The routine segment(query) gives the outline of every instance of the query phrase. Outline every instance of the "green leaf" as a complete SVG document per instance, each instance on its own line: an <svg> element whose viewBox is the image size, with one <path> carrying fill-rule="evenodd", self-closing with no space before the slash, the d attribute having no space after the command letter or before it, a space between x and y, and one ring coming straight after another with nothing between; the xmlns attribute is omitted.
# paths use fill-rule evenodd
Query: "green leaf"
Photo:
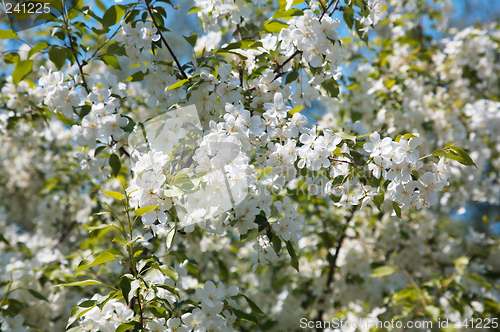
<svg viewBox="0 0 500 332"><path fill-rule="evenodd" d="M304 105L300 105L296 106L288 113L293 116L294 114L299 112L303 110L304 109Z"/></svg>
<svg viewBox="0 0 500 332"><path fill-rule="evenodd" d="M200 74L197 74L193 76L186 79L179 81L172 85L167 88L167 90L172 90L180 87L186 84L189 80L198 76L200 76Z"/></svg>
<svg viewBox="0 0 500 332"><path fill-rule="evenodd" d="M0 28L0 39L17 39L19 38L15 32L11 30L1 30Z"/></svg>
<svg viewBox="0 0 500 332"><path fill-rule="evenodd" d="M167 250L171 248L173 241L177 232L177 226L173 227L168 231L166 238L166 248Z"/></svg>
<svg viewBox="0 0 500 332"><path fill-rule="evenodd" d="M133 323L123 323L121 324L116 328L115 332L122 332L134 329L138 324L139 323L135 322Z"/></svg>
<svg viewBox="0 0 500 332"><path fill-rule="evenodd" d="M114 227L114 225L112 224L101 224L101 225L90 227L89 226L87 230L90 232L88 233L90 233L97 230L100 230ZM110 212L106 212L104 213L108 213Z"/></svg>
<svg viewBox="0 0 500 332"><path fill-rule="evenodd" d="M167 90L172 90L182 86L188 82L189 82L189 78L176 82L175 84L174 84L168 87Z"/></svg>
<svg viewBox="0 0 500 332"><path fill-rule="evenodd" d="M109 158L109 164L112 169L113 173L115 177L119 174L121 167L121 163L119 157L115 154L111 154Z"/></svg>
<svg viewBox="0 0 500 332"><path fill-rule="evenodd" d="M299 9L294 8L290 8L289 10L284 11L280 10L275 12L272 18L275 19L279 19L281 18L288 19L294 16L299 16L303 15L303 11Z"/></svg>
<svg viewBox="0 0 500 332"><path fill-rule="evenodd" d="M86 286L90 286L95 285L106 286L112 288L114 288L106 284L96 280L85 280L83 281L79 281L70 283L60 284L56 286L60 286L65 287Z"/></svg>
<svg viewBox="0 0 500 332"><path fill-rule="evenodd" d="M162 288L167 290L172 294L180 298L180 296L178 290L174 287L167 285L157 285L157 287Z"/></svg>
<svg viewBox="0 0 500 332"><path fill-rule="evenodd" d="M397 216L401 219L401 209L398 204L399 203L393 202L393 206L394 210L395 211Z"/></svg>
<svg viewBox="0 0 500 332"><path fill-rule="evenodd" d="M278 254L280 253L281 247L282 245L280 237L278 235L274 234L271 241L273 246L274 251Z"/></svg>
<svg viewBox="0 0 500 332"><path fill-rule="evenodd" d="M119 283L119 288L121 289L122 293L123 296L127 304L128 306L129 304L129 294L131 290L131 283L129 278L125 276L122 276Z"/></svg>
<svg viewBox="0 0 500 332"><path fill-rule="evenodd" d="M113 191L102 191L104 194L108 196L116 199L120 201L125 197L121 194L121 193Z"/></svg>
<svg viewBox="0 0 500 332"><path fill-rule="evenodd" d="M20 57L18 53L13 52L4 56L3 59L6 64L11 64L18 63L20 59Z"/></svg>
<svg viewBox="0 0 500 332"><path fill-rule="evenodd" d="M477 166L468 154L467 152L466 152L462 149L458 147L452 145L443 149L434 151L432 154L434 156L446 157L446 158L455 160L464 165L469 166L473 165L473 166L477 168Z"/></svg>
<svg viewBox="0 0 500 332"><path fill-rule="evenodd" d="M149 305L148 308L149 310L153 315L154 316L158 318L166 318L166 310L163 308L157 306L151 305Z"/></svg>
<svg viewBox="0 0 500 332"><path fill-rule="evenodd" d="M283 29L289 28L288 27L289 25L281 21L272 19L272 20L267 21L264 25L264 29L268 32L271 32L278 33Z"/></svg>
<svg viewBox="0 0 500 332"><path fill-rule="evenodd" d="M27 289L30 294L39 299L44 301L49 302L47 298L43 295L36 291L32 289L29 288Z"/></svg>
<svg viewBox="0 0 500 332"><path fill-rule="evenodd" d="M135 216L139 216L148 212L155 210L159 205L158 203L157 205L153 206L148 206L144 207L134 210L134 213L137 215Z"/></svg>
<svg viewBox="0 0 500 332"><path fill-rule="evenodd" d="M351 6L345 6L342 8L344 21L345 21L350 30L352 30L354 23L354 12Z"/></svg>
<svg viewBox="0 0 500 332"><path fill-rule="evenodd" d="M70 326L79 318L96 306L95 301L85 301L85 302L80 304L80 305L75 307L71 310L70 317L67 324L66 329ZM86 302L93 302L93 304L88 307L82 307L82 305Z"/></svg>
<svg viewBox="0 0 500 332"><path fill-rule="evenodd" d="M260 42L256 42L249 40L242 40L230 44L223 48L219 50L222 51L228 51L236 49L257 49L258 47L262 47L262 43L259 41Z"/></svg>
<svg viewBox="0 0 500 332"><path fill-rule="evenodd" d="M31 73L33 66L33 60L24 60L17 63L13 73L12 76L13 82L15 86L17 86L19 82L25 78L29 73Z"/></svg>
<svg viewBox="0 0 500 332"><path fill-rule="evenodd" d="M293 82L298 78L299 74L300 73L296 70L293 70L287 74L286 77L285 81L285 85Z"/></svg>
<svg viewBox="0 0 500 332"><path fill-rule="evenodd" d="M291 241L286 241L286 247L289 254L291 258L291 264L299 273L299 267L298 258L295 251Z"/></svg>
<svg viewBox="0 0 500 332"><path fill-rule="evenodd" d="M381 192L376 196L374 196L374 201L378 209L381 211L381 207L384 201L385 197L385 193L382 189Z"/></svg>
<svg viewBox="0 0 500 332"><path fill-rule="evenodd" d="M198 35L197 33L193 33L191 36L187 37L183 36L184 39L193 47L194 47L198 39Z"/></svg>
<svg viewBox="0 0 500 332"><path fill-rule="evenodd" d="M60 70L64 65L67 58L67 52L65 48L62 48L53 46L49 48L49 53L48 51L50 61L52 61L55 65L58 70Z"/></svg>
<svg viewBox="0 0 500 332"><path fill-rule="evenodd" d="M75 275L84 270L104 263L112 261L117 260L113 254L105 251L101 253L89 264L80 265L74 274Z"/></svg>
<svg viewBox="0 0 500 332"><path fill-rule="evenodd" d="M50 45L47 43L43 41L41 41L36 44L36 45L31 48L28 54L28 60L34 54L49 47Z"/></svg>
<svg viewBox="0 0 500 332"><path fill-rule="evenodd" d="M291 7L295 6L299 4L301 4L305 2L305 0L293 0L292 4L289 6ZM280 6L280 9L286 9L286 3L284 0Z"/></svg>
<svg viewBox="0 0 500 332"><path fill-rule="evenodd" d="M196 13L201 11L201 8L197 7L193 7L191 8L190 8L187 14L190 15L188 14Z"/></svg>
<svg viewBox="0 0 500 332"><path fill-rule="evenodd" d="M415 135L410 133L409 133L402 135L398 135L395 140L397 142L399 142L401 138L402 137L407 138L405 139L409 140L414 137L419 137Z"/></svg>
<svg viewBox="0 0 500 332"><path fill-rule="evenodd" d="M125 13L127 7L122 5L114 5L107 9L104 15L102 20L102 24L106 27L112 26L119 22L122 18Z"/></svg>
<svg viewBox="0 0 500 332"><path fill-rule="evenodd" d="M237 317L237 318L251 322L256 325L258 325L258 319L254 316L250 314L244 312L240 310L234 309L233 310L234 312Z"/></svg>
<svg viewBox="0 0 500 332"><path fill-rule="evenodd" d="M161 272L172 279L176 284L178 280L178 273L173 270L173 269L168 266L163 266L161 267L160 268Z"/></svg>
<svg viewBox="0 0 500 332"><path fill-rule="evenodd" d="M371 276L374 277L382 277L387 276L392 274L397 270L393 267L389 266L385 265L387 266L381 266L376 268L372 270Z"/></svg>
<svg viewBox="0 0 500 332"><path fill-rule="evenodd" d="M260 314L264 314L264 313L251 299L246 296L242 294L240 295L243 296L249 305L252 311L252 312Z"/></svg>
<svg viewBox="0 0 500 332"><path fill-rule="evenodd" d="M119 62L114 55L103 55L99 58L109 66L113 67L115 69L121 70L121 68Z"/></svg>

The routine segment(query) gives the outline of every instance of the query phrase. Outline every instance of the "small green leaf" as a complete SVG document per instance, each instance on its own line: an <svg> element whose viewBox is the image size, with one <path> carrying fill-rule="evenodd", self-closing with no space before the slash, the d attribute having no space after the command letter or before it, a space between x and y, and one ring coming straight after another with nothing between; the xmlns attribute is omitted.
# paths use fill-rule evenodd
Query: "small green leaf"
<svg viewBox="0 0 500 332"><path fill-rule="evenodd" d="M193 33L191 36L187 37L183 36L186 41L193 47L194 47L198 39L198 35L197 33Z"/></svg>
<svg viewBox="0 0 500 332"><path fill-rule="evenodd" d="M123 199L123 195L121 193L113 191L102 191L104 194L108 196L116 199L120 201Z"/></svg>
<svg viewBox="0 0 500 332"><path fill-rule="evenodd" d="M115 177L119 174L121 167L121 163L119 157L115 154L111 154L109 158L109 164L112 169L113 173Z"/></svg>
<svg viewBox="0 0 500 332"><path fill-rule="evenodd" d="M112 26L119 22L122 18L125 13L127 7L122 5L114 5L107 9L104 15L102 20L102 24L106 27Z"/></svg>
<svg viewBox="0 0 500 332"><path fill-rule="evenodd" d="M289 254L291 258L291 264L299 273L299 267L298 258L294 249L293 245L290 241L286 241L286 247Z"/></svg>
<svg viewBox="0 0 500 332"><path fill-rule="evenodd" d="M20 57L18 53L13 52L4 56L3 59L6 64L11 64L18 63L20 59Z"/></svg>
<svg viewBox="0 0 500 332"><path fill-rule="evenodd" d="M93 302L93 304L88 307L83 307L81 306L85 303L82 303L78 306L75 307L71 310L70 317L67 324L66 328L67 328L72 325L75 321L89 311L94 307L95 307L95 302L97 301L84 301L87 302Z"/></svg>
<svg viewBox="0 0 500 332"><path fill-rule="evenodd" d="M134 327L136 327L138 325L136 321L135 323L123 323L118 326L115 331L116 332L122 332L134 329Z"/></svg>
<svg viewBox="0 0 500 332"><path fill-rule="evenodd" d="M304 109L304 105L300 105L296 106L288 113L293 116L294 114L299 112L303 110Z"/></svg>
<svg viewBox="0 0 500 332"><path fill-rule="evenodd" d="M286 75L285 84L289 84L293 82L298 78L299 74L300 73L296 70L293 70Z"/></svg>
<svg viewBox="0 0 500 332"><path fill-rule="evenodd" d="M168 231L166 238L166 248L167 250L171 248L173 241L177 232L177 226L173 227Z"/></svg>
<svg viewBox="0 0 500 332"><path fill-rule="evenodd" d="M387 276L392 274L397 270L393 267L389 266L381 266L372 270L371 276L374 277L382 277Z"/></svg>
<svg viewBox="0 0 500 332"><path fill-rule="evenodd" d="M161 272L172 279L176 284L178 280L178 273L173 270L173 269L168 266L163 266L161 267L160 268Z"/></svg>
<svg viewBox="0 0 500 332"><path fill-rule="evenodd" d="M403 137L407 139L408 140L409 140L414 137L419 137L415 135L410 133L409 133L402 135L398 135L395 140L396 142L400 142L400 139Z"/></svg>
<svg viewBox="0 0 500 332"><path fill-rule="evenodd" d="M121 68L119 62L115 56L111 55L103 55L99 58L108 65L115 69L121 70Z"/></svg>
<svg viewBox="0 0 500 332"><path fill-rule="evenodd" d="M268 32L272 32L277 33L281 32L282 29L284 29L288 28L289 25L281 21L272 19L272 20L267 21L264 25L264 29Z"/></svg>
<svg viewBox="0 0 500 332"><path fill-rule="evenodd" d="M1 30L0 28L0 39L17 39L19 38L15 32L11 30Z"/></svg>
<svg viewBox="0 0 500 332"><path fill-rule="evenodd" d="M189 78L176 82L175 84L174 84L168 87L167 90L172 90L182 86L188 82L189 82Z"/></svg>
<svg viewBox="0 0 500 332"><path fill-rule="evenodd" d="M393 202L393 206L394 210L395 211L397 216L401 219L401 209L398 204L399 203Z"/></svg>
<svg viewBox="0 0 500 332"><path fill-rule="evenodd" d="M246 296L242 294L240 295L243 296L249 305L252 311L252 312L260 314L264 314L264 313L251 299Z"/></svg>
<svg viewBox="0 0 500 332"><path fill-rule="evenodd" d="M75 275L84 270L104 263L116 260L115 256L112 253L108 252L102 252L89 264L85 264L78 267L78 268L74 274Z"/></svg>
<svg viewBox="0 0 500 332"><path fill-rule="evenodd" d="M34 54L49 47L49 44L43 41L41 41L36 44L36 45L31 48L28 54L28 60Z"/></svg>
<svg viewBox="0 0 500 332"><path fill-rule="evenodd" d="M87 230L90 232L88 233L90 233L97 230L100 230L110 228L115 226L111 224L101 224L101 225L90 227L89 226ZM108 213L110 212L105 212Z"/></svg>
<svg viewBox="0 0 500 332"><path fill-rule="evenodd" d="M234 312L237 317L237 318L251 322L256 325L258 325L258 321L256 317L250 314L244 312L240 310L234 309L233 310Z"/></svg>
<svg viewBox="0 0 500 332"><path fill-rule="evenodd" d="M191 8L190 8L187 14L190 15L188 14L196 13L201 11L201 8L197 7L193 7Z"/></svg>
<svg viewBox="0 0 500 332"><path fill-rule="evenodd" d="M279 255L280 251L281 251L281 247L282 245L280 237L278 235L274 234L271 241L273 246L274 251Z"/></svg>
<svg viewBox="0 0 500 332"><path fill-rule="evenodd" d="M281 19L279 18L289 19L293 17L294 16L299 16L303 15L303 11L299 9L294 8L290 8L289 10L284 11L280 10L275 12L272 18L275 19Z"/></svg>
<svg viewBox="0 0 500 332"><path fill-rule="evenodd" d="M49 48L49 53L48 51L50 61L52 61L55 65L58 70L60 70L64 65L67 58L67 49L53 46Z"/></svg>
<svg viewBox="0 0 500 332"><path fill-rule="evenodd" d="M32 289L29 288L27 289L29 293L33 295L35 297L39 299L44 301L49 302L47 298L38 292Z"/></svg>
<svg viewBox="0 0 500 332"><path fill-rule="evenodd" d="M60 284L56 286L60 286L65 287L86 286L90 286L95 285L106 286L112 288L114 288L106 284L99 281L93 280L86 280L82 281L79 281L70 283Z"/></svg>
<svg viewBox="0 0 500 332"><path fill-rule="evenodd" d="M135 216L139 216L148 212L155 210L159 205L158 203L157 205L153 206L148 206L144 207L134 210L134 213L137 215Z"/></svg>
<svg viewBox="0 0 500 332"><path fill-rule="evenodd" d="M129 299L128 301L130 290L131 292L131 283L129 278L125 276L122 276L119 283L119 288L121 289L122 293L123 296L127 304L128 306L129 304Z"/></svg>
<svg viewBox="0 0 500 332"><path fill-rule="evenodd" d="M29 73L31 73L33 66L33 60L24 60L17 63L13 73L12 76L13 82L15 86L17 86L19 82L25 78Z"/></svg>

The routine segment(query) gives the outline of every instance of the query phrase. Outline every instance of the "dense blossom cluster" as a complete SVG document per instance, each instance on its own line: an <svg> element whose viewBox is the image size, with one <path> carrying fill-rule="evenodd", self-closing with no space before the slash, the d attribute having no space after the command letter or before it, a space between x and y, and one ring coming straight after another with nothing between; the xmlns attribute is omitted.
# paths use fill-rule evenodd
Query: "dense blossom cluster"
<svg viewBox="0 0 500 332"><path fill-rule="evenodd" d="M500 197L498 174L500 150L499 28L493 25L454 32L445 28L450 0L291 1L195 0L190 11L198 16L205 34L181 33L194 52L181 55L166 16L168 0L114 5L83 38L85 21L100 16L87 6L60 14L62 19L47 24L61 44L41 44L5 55L4 63L16 67L0 84L0 187L0 279L0 330L21 331L37 328L45 331L68 330L100 332L120 330L173 331L298 330L300 317L329 321L340 313L351 322L359 318L420 320L490 318L497 312L500 294L493 285L498 282L500 247L492 218L485 214L482 227L449 220L450 208L464 208L472 202L498 204ZM415 22L427 20L446 37L434 40ZM53 56L60 48L68 52L65 64ZM349 37L340 35L347 28Z"/></svg>

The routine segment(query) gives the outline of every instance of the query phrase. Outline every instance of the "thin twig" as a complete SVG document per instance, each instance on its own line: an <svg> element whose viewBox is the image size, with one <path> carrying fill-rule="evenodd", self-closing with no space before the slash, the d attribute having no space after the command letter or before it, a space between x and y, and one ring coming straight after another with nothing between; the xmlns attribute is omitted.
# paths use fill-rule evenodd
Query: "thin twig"
<svg viewBox="0 0 500 332"><path fill-rule="evenodd" d="M88 95L90 92L87 83L85 79L85 75L83 71L83 67L78 58L75 48L74 48L71 34L64 4L63 3L62 10L63 18L67 34L68 34L69 44L72 53L78 66L80 74L81 74L82 78L82 84Z"/></svg>
<svg viewBox="0 0 500 332"><path fill-rule="evenodd" d="M346 221L341 231L340 236L338 240L336 245L334 254L331 259L330 262L327 279L325 286L324 296L318 301L318 306L319 308L317 321L321 321L325 310L321 308L325 301L325 296L331 292L331 284L332 284L338 258L343 242L346 237L346 231L355 213L357 206L354 206L350 214L346 219ZM316 331L321 331L321 328L317 328Z"/></svg>
<svg viewBox="0 0 500 332"><path fill-rule="evenodd" d="M156 20L153 15L150 4L150 0L145 0L147 6L147 10L149 14L152 19L154 25L158 31L161 40L166 46L169 52L173 58L176 63L179 70L181 74L184 79L187 79L188 77L182 68L182 66L171 48L161 32L158 24Z"/></svg>
<svg viewBox="0 0 500 332"><path fill-rule="evenodd" d="M365 162L364 160L358 161L351 161L339 159L333 158L331 157L327 158L331 161L336 162L340 162L349 164L353 166L360 166L357 164L364 164Z"/></svg>
<svg viewBox="0 0 500 332"><path fill-rule="evenodd" d="M333 3L333 0L323 11L319 18L319 21L321 21L323 17ZM339 1L340 0L336 0L335 4L331 12L330 13L331 16L335 11L337 8Z"/></svg>

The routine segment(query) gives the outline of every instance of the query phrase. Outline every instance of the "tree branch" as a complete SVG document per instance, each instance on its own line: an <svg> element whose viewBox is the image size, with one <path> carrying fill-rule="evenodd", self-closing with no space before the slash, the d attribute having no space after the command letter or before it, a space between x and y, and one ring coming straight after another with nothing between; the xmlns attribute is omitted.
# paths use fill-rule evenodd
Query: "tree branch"
<svg viewBox="0 0 500 332"><path fill-rule="evenodd" d="M64 4L63 3L62 10L63 18L65 26L69 41L69 46L72 53L78 66L80 74L81 74L82 78L82 85L85 89L88 95L90 91L86 82L83 70L83 66L80 62L78 58L77 53L74 47L68 21Z"/></svg>
<svg viewBox="0 0 500 332"><path fill-rule="evenodd" d="M319 21L321 21L321 20L330 7L333 3L333 0L323 11L319 18ZM337 8L339 1L340 0L336 0L335 4L331 12L330 13L331 16L335 11Z"/></svg>
<svg viewBox="0 0 500 332"><path fill-rule="evenodd" d="M153 15L150 4L150 0L145 0L147 8L147 10L149 14L152 19L154 25L158 31L161 40L165 45L173 58L181 74L184 79L187 79L188 77L185 72L184 72L180 63L178 59L175 55L173 51L164 37L161 32L159 26L157 22Z"/></svg>
<svg viewBox="0 0 500 332"><path fill-rule="evenodd" d="M318 306L319 308L317 321L322 321L324 309L320 307L324 304L326 295L328 295L331 291L331 285L333 281L334 273L337 266L336 265L338 258L343 242L346 237L346 231L355 213L357 206L354 206L351 212L347 218L345 223L340 233L340 236L338 240L336 245L334 254L330 260L330 262L327 279L325 286L326 286L323 297L318 301ZM322 328L316 328L317 331L322 331Z"/></svg>

